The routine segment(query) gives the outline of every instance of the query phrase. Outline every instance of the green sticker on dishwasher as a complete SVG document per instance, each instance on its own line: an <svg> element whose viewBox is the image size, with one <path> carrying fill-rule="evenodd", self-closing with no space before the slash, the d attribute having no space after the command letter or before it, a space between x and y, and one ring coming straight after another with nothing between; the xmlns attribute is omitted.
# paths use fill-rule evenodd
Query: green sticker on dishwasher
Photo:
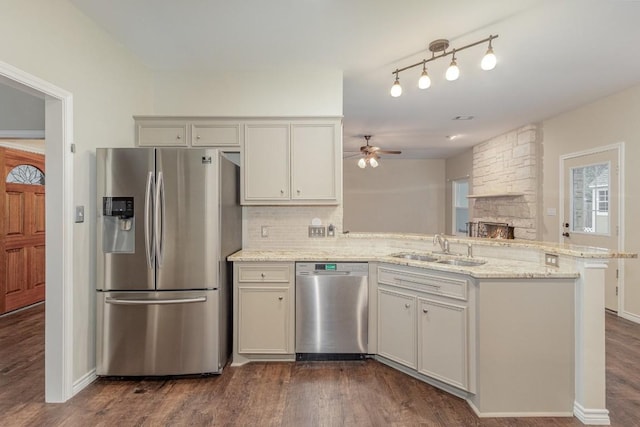
<svg viewBox="0 0 640 427"><path fill-rule="evenodd" d="M334 271L338 269L337 268L336 264L325 264L325 270L330 270Z"/></svg>

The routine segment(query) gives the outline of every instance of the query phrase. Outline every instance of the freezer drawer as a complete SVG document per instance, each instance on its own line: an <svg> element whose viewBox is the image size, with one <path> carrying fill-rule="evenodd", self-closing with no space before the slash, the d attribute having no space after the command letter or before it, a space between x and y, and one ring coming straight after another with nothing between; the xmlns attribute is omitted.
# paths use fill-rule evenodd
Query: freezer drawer
<svg viewBox="0 0 640 427"><path fill-rule="evenodd" d="M155 292L97 292L97 375L123 376L183 375L220 372L227 358L220 354L219 319L219 290L205 291Z"/></svg>

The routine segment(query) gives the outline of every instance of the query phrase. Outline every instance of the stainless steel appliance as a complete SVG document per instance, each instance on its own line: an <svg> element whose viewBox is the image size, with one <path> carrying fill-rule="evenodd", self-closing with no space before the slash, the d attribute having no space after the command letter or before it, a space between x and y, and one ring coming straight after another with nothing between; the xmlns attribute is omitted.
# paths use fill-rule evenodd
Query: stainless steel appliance
<svg viewBox="0 0 640 427"><path fill-rule="evenodd" d="M309 263L296 263L296 333L295 348L297 360L314 360L361 357L368 352L368 263L359 263L307 262Z"/></svg>
<svg viewBox="0 0 640 427"><path fill-rule="evenodd" d="M231 270L225 257L241 248L241 211L238 192L239 168L215 149L170 149L114 148L97 150L97 281L97 374L118 376L177 375L221 372L230 352L230 324Z"/></svg>

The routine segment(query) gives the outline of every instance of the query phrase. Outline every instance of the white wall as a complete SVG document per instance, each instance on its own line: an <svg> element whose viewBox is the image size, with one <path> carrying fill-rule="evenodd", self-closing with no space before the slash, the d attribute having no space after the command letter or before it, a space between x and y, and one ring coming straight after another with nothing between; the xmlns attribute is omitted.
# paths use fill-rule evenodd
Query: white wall
<svg viewBox="0 0 640 427"><path fill-rule="evenodd" d="M374 169L369 167L362 169L357 166L357 159L345 159L343 168L344 174L344 211L343 226L345 230L354 231L398 232L431 234L445 231L444 227L445 197L445 160L437 159L390 159L386 157L380 160L380 166Z"/></svg>
<svg viewBox="0 0 640 427"><path fill-rule="evenodd" d="M637 161L640 157L640 86L636 86L550 119L543 122L543 213L549 208L554 208L559 212L559 159L562 155L621 142L625 143L626 158L624 164L626 188L624 217L625 251L640 253L640 223L637 219L640 211L640 169L637 165ZM624 308L629 314L637 316L636 320L640 320L640 288L637 284L640 276L640 260L626 260L624 264L625 277ZM560 231L560 221L558 217L545 215L543 221L543 241L559 241Z"/></svg>
<svg viewBox="0 0 640 427"><path fill-rule="evenodd" d="M45 112L44 100L28 94L12 87L0 84L0 134L6 136L3 131L24 131L29 130L34 131L44 131L44 110Z"/></svg>
<svg viewBox="0 0 640 427"><path fill-rule="evenodd" d="M75 204L86 206L86 223L72 224L74 237L73 278L74 282L73 297L74 340L73 371L74 381L81 378L95 366L94 338L95 284L95 148L102 146L132 146L134 134L132 114L152 114L152 89L150 72L123 48L66 0L3 0L0 18L0 40L0 60L73 93L74 117L74 133L76 148L74 166L74 190Z"/></svg>
<svg viewBox="0 0 640 427"><path fill-rule="evenodd" d="M153 77L154 85L154 113L158 115L263 116L303 116L307 115L330 116L342 116L342 71L330 69L286 69L281 70L239 71L217 72L155 72Z"/></svg>

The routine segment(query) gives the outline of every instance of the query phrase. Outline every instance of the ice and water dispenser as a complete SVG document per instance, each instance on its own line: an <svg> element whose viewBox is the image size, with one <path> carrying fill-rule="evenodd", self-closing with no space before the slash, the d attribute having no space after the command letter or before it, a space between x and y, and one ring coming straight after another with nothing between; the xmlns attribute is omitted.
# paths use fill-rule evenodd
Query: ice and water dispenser
<svg viewBox="0 0 640 427"><path fill-rule="evenodd" d="M106 253L133 253L135 250L135 229L134 206L134 197L103 197L103 251Z"/></svg>

